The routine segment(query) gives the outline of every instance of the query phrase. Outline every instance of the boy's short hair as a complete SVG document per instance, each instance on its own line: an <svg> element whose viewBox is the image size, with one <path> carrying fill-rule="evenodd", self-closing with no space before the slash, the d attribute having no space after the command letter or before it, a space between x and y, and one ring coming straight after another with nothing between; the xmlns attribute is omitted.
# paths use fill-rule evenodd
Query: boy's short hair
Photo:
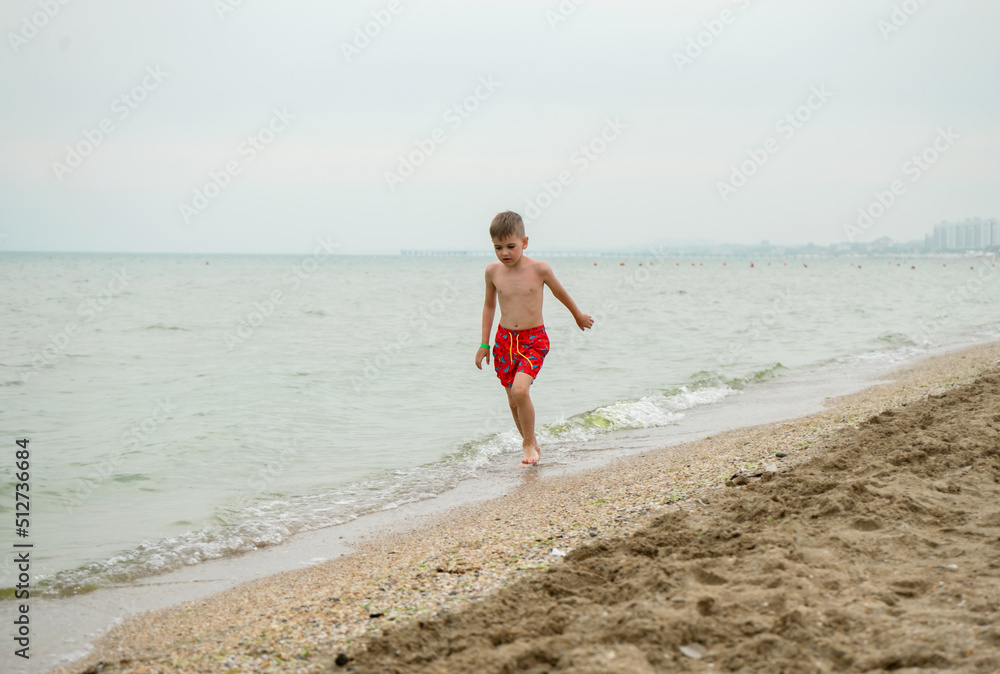
<svg viewBox="0 0 1000 674"><path fill-rule="evenodd" d="M520 215L511 211L507 211L497 214L494 218L489 229L491 238L497 240L502 240L514 235L523 238L525 234L523 221Z"/></svg>

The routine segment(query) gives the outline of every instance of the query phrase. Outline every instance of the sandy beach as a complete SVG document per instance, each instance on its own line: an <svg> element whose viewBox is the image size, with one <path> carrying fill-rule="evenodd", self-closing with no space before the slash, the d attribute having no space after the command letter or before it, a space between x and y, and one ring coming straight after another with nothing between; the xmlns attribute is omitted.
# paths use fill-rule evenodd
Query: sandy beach
<svg viewBox="0 0 1000 674"><path fill-rule="evenodd" d="M791 421L746 428L634 457L583 473L532 480L504 497L431 517L419 532L380 537L352 554L314 567L252 582L210 598L130 619L103 638L90 657L61 672L315 672L327 670L469 672L533 671L622 672L689 671L994 671L1000 667L1000 632L995 623L1000 604L1000 342L920 361L901 369L893 381L832 401L823 412Z"/></svg>

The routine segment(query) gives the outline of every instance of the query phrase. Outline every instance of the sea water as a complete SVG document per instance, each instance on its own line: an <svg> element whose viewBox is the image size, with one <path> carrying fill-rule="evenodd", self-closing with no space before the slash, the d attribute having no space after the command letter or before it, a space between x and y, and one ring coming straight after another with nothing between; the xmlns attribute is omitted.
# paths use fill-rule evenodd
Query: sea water
<svg viewBox="0 0 1000 674"><path fill-rule="evenodd" d="M520 462L520 442L491 364L478 371L473 361L480 339L485 257L334 257L320 247L305 256L209 256L4 253L0 257L0 443L7 443L0 485L0 509L13 539L15 439L30 438L32 571L36 587L50 595L65 595L281 543L293 535L441 494L463 480ZM549 259L580 308L595 317L595 329L581 333L567 310L547 293L544 312L552 347L532 393L544 456L569 464L592 448L613 446L615 432L676 424L694 409L734 396L752 395L759 382L834 366L863 368L917 357L936 345L996 338L1000 276L990 260L979 258L749 260L648 256ZM12 588L16 574L8 559L0 569L0 587Z"/></svg>

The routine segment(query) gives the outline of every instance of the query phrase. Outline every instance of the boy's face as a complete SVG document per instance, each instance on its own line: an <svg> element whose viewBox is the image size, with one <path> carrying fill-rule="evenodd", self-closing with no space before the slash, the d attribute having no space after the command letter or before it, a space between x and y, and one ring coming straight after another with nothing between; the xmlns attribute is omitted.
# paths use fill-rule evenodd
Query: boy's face
<svg viewBox="0 0 1000 674"><path fill-rule="evenodd" d="M494 248L497 258L506 266L511 266L517 263L528 243L528 236L520 237L516 234L514 234L504 239L493 239Z"/></svg>

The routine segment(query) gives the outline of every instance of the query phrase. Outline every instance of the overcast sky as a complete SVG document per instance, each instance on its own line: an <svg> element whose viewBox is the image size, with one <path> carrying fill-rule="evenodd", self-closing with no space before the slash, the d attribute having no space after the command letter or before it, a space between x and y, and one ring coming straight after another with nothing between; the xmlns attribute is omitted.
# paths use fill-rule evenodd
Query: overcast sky
<svg viewBox="0 0 1000 674"><path fill-rule="evenodd" d="M300 253L313 250L315 237L331 235L344 253L393 253L409 248L470 249L489 246L487 228L495 212L508 209L530 214L528 233L535 248L607 248L673 241L832 243L849 240L844 224L857 225L859 207L873 213L854 240L922 238L940 220L1000 216L1000 3L984 0L640 1L441 1L201 0L2 0L0 55L0 250Z"/></svg>

